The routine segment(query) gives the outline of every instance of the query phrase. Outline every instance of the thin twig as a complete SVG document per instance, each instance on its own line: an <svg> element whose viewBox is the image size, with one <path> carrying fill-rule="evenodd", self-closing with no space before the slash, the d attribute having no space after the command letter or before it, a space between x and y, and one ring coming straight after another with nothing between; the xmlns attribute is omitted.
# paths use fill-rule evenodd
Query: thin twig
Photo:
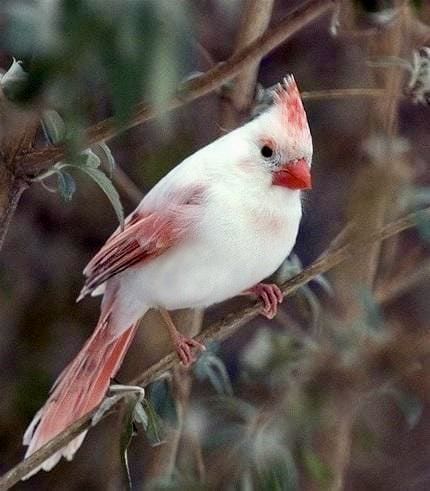
<svg viewBox="0 0 430 491"><path fill-rule="evenodd" d="M234 79L234 83L232 87L228 92L228 97L223 97L223 108L221 116L221 127L231 129L240 124L241 120L246 114L252 105L255 93L255 88L261 57L257 57L254 62L245 69ZM243 49L264 33L268 27L272 14L274 0L246 0L243 13L235 50L236 53Z"/></svg>
<svg viewBox="0 0 430 491"><path fill-rule="evenodd" d="M387 282L382 283L375 291L375 298L378 303L382 304L386 304L396 299L400 296L411 290L425 280L430 279L430 259L420 264L415 271L411 272L403 271L401 275L397 275L393 278L392 278Z"/></svg>
<svg viewBox="0 0 430 491"><path fill-rule="evenodd" d="M338 249L352 239L352 235L355 229L353 222L348 222L341 230L330 242L328 246L321 254L318 258L319 259L328 255Z"/></svg>
<svg viewBox="0 0 430 491"><path fill-rule="evenodd" d="M39 123L38 119L32 111L18 111L13 108L12 105L3 101L0 108L0 117L8 131L2 135L1 147L0 178L0 250L3 246L6 235L13 215L17 207L23 191L29 187L27 180L23 177L16 175L15 161L18 155L28 152L31 148L33 144Z"/></svg>
<svg viewBox="0 0 430 491"><path fill-rule="evenodd" d="M353 97L360 97L379 98L383 97L387 95L385 89L367 88L350 88L346 89L336 89L316 91L306 91L301 93L301 98L305 100L338 99ZM400 96L396 96L397 99Z"/></svg>
<svg viewBox="0 0 430 491"><path fill-rule="evenodd" d="M6 207L1 217L0 224L0 250L2 249L9 226L13 215L16 209L23 191L28 188L28 184L24 180L17 178L15 178L9 191L9 199Z"/></svg>
<svg viewBox="0 0 430 491"><path fill-rule="evenodd" d="M281 285L282 291L288 296L317 276L328 271L344 261L353 257L358 253L366 250L370 244L386 239L414 226L416 222L417 214L420 213L420 219L430 219L430 206L416 213L412 213L387 225L368 236L347 244L328 255L319 259L307 268ZM97 410L97 408L75 422L29 457L22 461L0 478L0 490L7 490L60 449L66 445L79 434L91 426L92 417ZM239 311L229 314L221 321L213 324L201 332L196 339L204 343L214 340L222 340L231 336L242 326L257 316L260 309L260 304L255 304ZM174 353L170 353L139 376L134 379L130 384L145 386L157 379L167 371L178 364L178 358Z"/></svg>
<svg viewBox="0 0 430 491"><path fill-rule="evenodd" d="M134 205L138 205L143 198L144 194L134 182L124 171L120 166L116 166L112 178L114 183L118 189L124 193L127 197Z"/></svg>
<svg viewBox="0 0 430 491"><path fill-rule="evenodd" d="M240 72L258 59L266 55L302 28L330 10L334 3L333 0L312 0L293 10L276 26L265 33L245 48L232 55L228 60L220 63L202 75L194 78L184 84L181 91L162 108L152 106L142 103L138 105L134 114L126 126L118 127L113 117L109 118L89 128L86 132L84 140L87 147L97 142L110 140L121 132L154 118L164 112L178 108L215 90L234 77ZM57 146L48 146L31 152L18 161L27 174L33 175L42 172L64 157L66 148L62 145Z"/></svg>

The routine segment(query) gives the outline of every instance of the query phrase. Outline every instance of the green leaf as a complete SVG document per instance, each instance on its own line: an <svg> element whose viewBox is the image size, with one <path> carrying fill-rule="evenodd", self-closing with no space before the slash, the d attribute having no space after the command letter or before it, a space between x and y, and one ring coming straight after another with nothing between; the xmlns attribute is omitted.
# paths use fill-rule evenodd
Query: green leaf
<svg viewBox="0 0 430 491"><path fill-rule="evenodd" d="M238 486L239 491L254 491L254 487L253 484L251 471L248 468L241 476L239 481Z"/></svg>
<svg viewBox="0 0 430 491"><path fill-rule="evenodd" d="M142 401L138 401L135 406L134 411L134 422L137 424L142 425L145 430L148 428L149 420L148 416L143 406L143 405Z"/></svg>
<svg viewBox="0 0 430 491"><path fill-rule="evenodd" d="M194 366L194 373L199 380L203 380L208 379L218 394L224 394L233 395L233 391L230 379L224 363L221 359L208 349L208 350L202 353Z"/></svg>
<svg viewBox="0 0 430 491"><path fill-rule="evenodd" d="M423 239L427 240L425 241L430 241L430 219L427 213L425 213L422 211L417 211L416 214L416 221L417 227Z"/></svg>
<svg viewBox="0 0 430 491"><path fill-rule="evenodd" d="M166 379L161 379L150 384L147 391L147 397L155 409L157 413L163 420L167 422L173 427L178 427L178 416L176 407L176 403L173 397L170 382Z"/></svg>
<svg viewBox="0 0 430 491"><path fill-rule="evenodd" d="M239 418L245 421L247 421L256 416L257 408L249 402L233 396L225 396L221 395L210 399L210 405L209 410L214 412L214 417L222 414Z"/></svg>
<svg viewBox="0 0 430 491"><path fill-rule="evenodd" d="M294 491L298 490L298 475L296 465L288 448L277 446L277 448L269 450L270 456L264 455L261 458L257 458L257 464L256 468L259 482L258 489L286 491Z"/></svg>
<svg viewBox="0 0 430 491"><path fill-rule="evenodd" d="M426 186L418 186L412 188L409 195L409 200L413 205L414 207L427 206L430 202L430 187Z"/></svg>
<svg viewBox="0 0 430 491"><path fill-rule="evenodd" d="M120 436L120 450L121 462L124 468L127 480L128 485L128 489L132 490L132 485L130 472L128 458L128 449L130 445L132 439L135 433L133 423L134 425L134 420L135 408L139 402L134 398L129 398L125 407L122 423L122 430Z"/></svg>
<svg viewBox="0 0 430 491"><path fill-rule="evenodd" d="M424 405L422 401L417 397L413 394L410 393L400 392L397 399L397 403L399 407L402 411L408 425L409 429L413 429L417 424L421 418L424 409Z"/></svg>
<svg viewBox="0 0 430 491"><path fill-rule="evenodd" d="M294 253L287 257L278 269L276 275L279 283L282 283L299 273L303 269L302 264L298 256Z"/></svg>
<svg viewBox="0 0 430 491"><path fill-rule="evenodd" d="M62 198L66 201L70 201L73 195L76 190L76 184L74 178L67 172L63 170L58 170L56 173L57 178L58 190Z"/></svg>
<svg viewBox="0 0 430 491"><path fill-rule="evenodd" d="M14 101L19 100L21 95L25 89L27 85L28 81L28 75L22 67L22 61L17 61L14 57L12 64L8 70L1 77L0 81L0 85L4 94L9 100Z"/></svg>
<svg viewBox="0 0 430 491"><path fill-rule="evenodd" d="M402 412L408 425L409 429L413 429L419 421L422 415L424 409L424 405L422 401L414 394L399 389L391 386L392 387L384 387L382 391L392 397L398 407Z"/></svg>
<svg viewBox="0 0 430 491"><path fill-rule="evenodd" d="M309 448L304 448L302 451L302 457L304 466L306 470L312 479L318 483L322 488L327 488L331 481L333 477L331 469L324 463L314 451Z"/></svg>
<svg viewBox="0 0 430 491"><path fill-rule="evenodd" d="M319 285L330 297L334 298L335 294L332 286L328 280L323 274L317 276L311 281L313 281Z"/></svg>
<svg viewBox="0 0 430 491"><path fill-rule="evenodd" d="M124 214L122 205L117 191L112 183L106 175L99 169L88 166L81 166L70 164L65 165L78 168L84 172L93 179L106 195L109 199L113 207L119 221L122 230L124 227Z"/></svg>
<svg viewBox="0 0 430 491"><path fill-rule="evenodd" d="M149 400L145 398L142 404L148 417L148 423L146 429L146 434L152 446L156 446L164 442L164 430L162 421Z"/></svg>
<svg viewBox="0 0 430 491"><path fill-rule="evenodd" d="M48 141L52 144L57 144L63 142L66 134L66 129L64 121L57 111L51 110L47 110L43 112L41 123L44 133Z"/></svg>
<svg viewBox="0 0 430 491"><path fill-rule="evenodd" d="M367 289L362 289L360 293L361 298L365 309L365 315L366 327L370 329L375 332L380 331L384 324L384 320L382 311L378 303L377 303L371 290Z"/></svg>
<svg viewBox="0 0 430 491"><path fill-rule="evenodd" d="M309 306L311 315L312 329L316 329L321 311L321 307L318 298L310 288L308 285L303 285L300 289L304 296Z"/></svg>
<svg viewBox="0 0 430 491"><path fill-rule="evenodd" d="M93 150L97 152L101 159L106 165L108 172L109 178L112 179L113 172L116 166L116 162L114 157L109 147L104 141L93 146Z"/></svg>
<svg viewBox="0 0 430 491"><path fill-rule="evenodd" d="M100 166L101 161L99 157L90 149L88 149L81 153L85 158L83 165L85 167L96 169Z"/></svg>

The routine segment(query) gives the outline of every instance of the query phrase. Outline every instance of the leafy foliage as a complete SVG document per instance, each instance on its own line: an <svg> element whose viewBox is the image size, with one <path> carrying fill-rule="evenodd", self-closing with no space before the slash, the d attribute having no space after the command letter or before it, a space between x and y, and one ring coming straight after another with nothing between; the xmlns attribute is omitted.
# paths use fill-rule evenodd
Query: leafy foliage
<svg viewBox="0 0 430 491"><path fill-rule="evenodd" d="M128 459L128 449L132 439L135 434L135 427L134 425L136 409L140 404L139 400L134 400L130 398L127 402L123 412L122 431L120 437L120 451L121 461L126 474L128 486L129 489L132 489L132 483Z"/></svg>
<svg viewBox="0 0 430 491"><path fill-rule="evenodd" d="M27 83L28 79L28 75L22 67L22 61L17 61L14 57L12 64L6 72L0 75L0 86L2 91L7 98L12 101L16 100L19 94Z"/></svg>
<svg viewBox="0 0 430 491"><path fill-rule="evenodd" d="M152 383L148 388L148 399L155 410L162 420L172 427L176 427L178 424L178 418L175 401L172 393L171 382L167 379L162 379Z"/></svg>
<svg viewBox="0 0 430 491"><path fill-rule="evenodd" d="M307 471L312 479L320 484L323 489L329 489L329 484L332 478L332 474L330 469L321 460L316 453L309 448L305 447L302 452L302 460Z"/></svg>
<svg viewBox="0 0 430 491"><path fill-rule="evenodd" d="M128 450L131 443L132 439L136 434L139 426L143 427L146 435L152 445L160 445L163 441L164 427L163 423L149 399L144 397L143 389L134 391L132 386L127 393L127 386L115 386L125 393L125 402L122 414L122 430L120 436L120 453L121 459L125 472L129 489L132 489L132 483L128 459ZM112 404L117 400L114 395L112 399Z"/></svg>
<svg viewBox="0 0 430 491"><path fill-rule="evenodd" d="M218 346L216 343L211 343L203 353L199 357L199 358L192 368L198 380L203 380L208 379L218 394L225 394L232 395L233 391L230 379L225 365L221 358L215 354L217 350Z"/></svg>
<svg viewBox="0 0 430 491"><path fill-rule="evenodd" d="M22 101L28 101L36 97L45 96L50 106L62 108L64 114L86 113L81 94L88 89L88 85L100 89L106 88L112 97L114 114L120 125L130 117L134 106L144 94L154 102L163 103L173 91L180 80L179 67L187 67L186 56L188 45L188 36L184 36L183 25L185 13L182 5L152 0L137 2L132 0L100 2L92 0L61 0L57 2L16 2L6 10L9 18L4 36L9 51L26 60L27 78L15 95Z"/></svg>
<svg viewBox="0 0 430 491"><path fill-rule="evenodd" d="M321 310L320 300L309 285L300 286L299 292L303 297L309 310L310 316L310 321L311 329L317 331L318 327L319 318ZM281 283L286 281L299 273L303 270L303 266L299 257L293 253L283 263L276 273L277 281ZM313 282L319 286L328 296L333 297L334 293L332 288L327 278L323 275L319 275L313 279Z"/></svg>
<svg viewBox="0 0 430 491"><path fill-rule="evenodd" d="M392 385L383 389L383 393L389 395L396 403L403 414L409 429L413 429L417 425L421 418L424 408L423 402L414 394L400 389Z"/></svg>
<svg viewBox="0 0 430 491"><path fill-rule="evenodd" d="M55 192L55 189L47 187L45 180L54 175L57 177L57 189L62 198L66 201L70 201L76 189L76 184L73 176L66 171L67 168L78 169L90 177L100 188L106 195L111 203L122 229L124 225L124 214L119 195L111 180L115 164L115 160L109 148L105 142L95 144L91 149L86 150L77 155L71 155L68 160L58 162L51 169L34 179L45 185L45 188ZM56 144L67 141L67 133L64 121L57 111L49 110L44 112L42 119L42 126L47 139L51 144ZM100 168L102 160L109 171L109 178Z"/></svg>

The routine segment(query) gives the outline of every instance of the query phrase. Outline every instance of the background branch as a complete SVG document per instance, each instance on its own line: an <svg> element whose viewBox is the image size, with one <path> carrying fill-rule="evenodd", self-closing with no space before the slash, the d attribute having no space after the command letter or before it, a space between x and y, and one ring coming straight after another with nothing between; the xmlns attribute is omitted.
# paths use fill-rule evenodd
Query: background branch
<svg viewBox="0 0 430 491"><path fill-rule="evenodd" d="M384 97L377 98L368 110L368 127L363 146L366 150L360 170L352 182L351 190L348 194L347 219L354 224L353 236L371 235L382 227L388 221L396 218L397 198L401 183L399 170L405 157L398 149L397 123L398 119L398 108L404 72L396 67L372 69L369 74L370 82L384 90ZM351 325L359 319L364 318L366 307L362 299L362 290L372 292L382 263L386 262L388 254L387 244L383 245L385 254L381 255L382 245L380 241L375 241L368 246L364 252L351 261L347 261L334 272L332 280L336 294L336 302L345 325ZM332 412L334 425L324 430L319 441L315 441L315 450L324 464L330 468L333 475L331 490L343 490L344 477L349 463L349 455L352 437L352 415L354 408L354 397L349 400L346 397L342 399L346 404L335 403ZM410 12L407 12L403 0L395 0L391 3L396 10L396 14L390 22L385 24L383 29L373 30L364 40L369 59L400 58L407 55ZM351 1L342 1L340 16L341 26L361 32L360 9ZM319 485L315 483L309 489L319 489ZM325 445L327 441L331 442L330 446Z"/></svg>
<svg viewBox="0 0 430 491"><path fill-rule="evenodd" d="M117 164L112 176L112 179L118 190L122 192L130 201L132 203L137 206L143 198L144 194L140 189L121 167Z"/></svg>
<svg viewBox="0 0 430 491"><path fill-rule="evenodd" d="M386 239L414 226L419 212L421 220L430 220L430 207L415 213L412 213L398 220L387 225L367 236L348 243L330 254L323 256L301 272L284 283L281 287L286 296L290 295L319 275L328 271L344 261L353 257L357 254L367 250L369 245ZM91 420L97 408L73 423L73 424L29 457L18 464L4 475L0 480L0 490L7 490L83 431L91 426ZM196 337L200 342L207 343L214 340L222 340L231 336L242 326L257 316L260 308L259 304L255 304L239 311L229 314L221 321L213 324L206 328ZM144 387L158 378L167 371L179 363L176 354L170 353L143 373L130 382L133 386L138 384Z"/></svg>
<svg viewBox="0 0 430 491"><path fill-rule="evenodd" d="M225 94L223 107L220 124L222 128L229 130L237 126L245 118L246 118L254 100L255 89L261 57L256 57L255 61L246 68L232 81L233 84L231 88L225 87ZM273 9L274 0L246 0L236 45L235 50L236 54L253 42L265 32L269 24Z"/></svg>
<svg viewBox="0 0 430 491"><path fill-rule="evenodd" d="M126 125L120 129L113 118L109 118L91 127L86 131L84 140L87 147L97 142L110 140L121 132L154 118L164 112L178 108L217 89L260 58L266 55L306 25L330 10L333 4L333 0L310 0L294 10L282 21L276 26L265 33L249 45L234 54L228 60L219 63L213 68L202 75L194 78L184 84L181 91L162 108L158 108L143 103L138 105L134 115ZM64 145L43 147L30 153L18 160L26 174L37 174L48 169L51 165L64 157L65 153Z"/></svg>
<svg viewBox="0 0 430 491"><path fill-rule="evenodd" d="M385 89L371 88L351 88L349 89L337 89L314 91L307 91L301 92L301 96L303 100L338 99L354 97L360 97L379 98L387 96ZM397 93L394 97L400 97Z"/></svg>
<svg viewBox="0 0 430 491"><path fill-rule="evenodd" d="M2 213L0 216L0 250L2 249L8 228L21 196L24 190L28 188L28 184L23 180L10 175L10 171L6 169L2 169L2 173L4 174L3 183L7 182L5 197L5 203L2 209Z"/></svg>

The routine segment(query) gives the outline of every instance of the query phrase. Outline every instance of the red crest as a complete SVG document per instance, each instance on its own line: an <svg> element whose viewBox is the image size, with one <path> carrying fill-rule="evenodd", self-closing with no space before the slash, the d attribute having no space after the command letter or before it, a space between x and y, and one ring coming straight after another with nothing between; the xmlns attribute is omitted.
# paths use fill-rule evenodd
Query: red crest
<svg viewBox="0 0 430 491"><path fill-rule="evenodd" d="M283 81L276 86L273 98L276 105L280 107L284 121L286 126L290 128L292 127L299 131L302 131L308 127L307 119L298 88L293 75L289 75L283 79Z"/></svg>

